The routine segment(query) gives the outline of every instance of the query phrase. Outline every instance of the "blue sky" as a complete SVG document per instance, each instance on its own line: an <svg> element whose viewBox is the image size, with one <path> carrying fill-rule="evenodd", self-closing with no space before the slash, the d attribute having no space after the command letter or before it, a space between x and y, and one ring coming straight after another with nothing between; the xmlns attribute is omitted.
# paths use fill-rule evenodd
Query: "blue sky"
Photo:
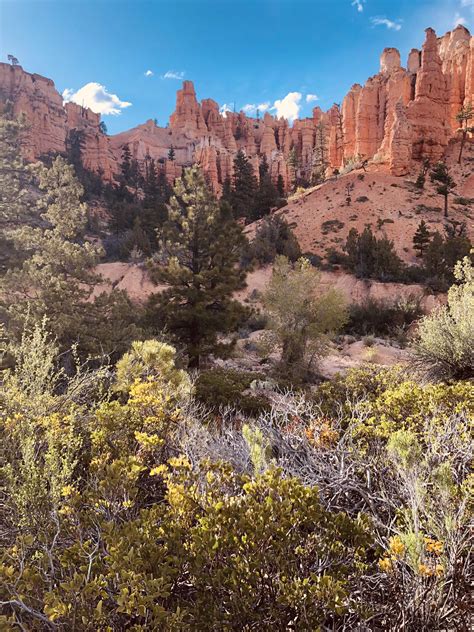
<svg viewBox="0 0 474 632"><path fill-rule="evenodd" d="M0 59L5 62L8 53L14 54L25 69L53 78L60 93L68 89L71 96L85 86L77 98L98 103L97 107L119 113L103 115L110 134L122 131L154 117L164 126L175 106L175 93L182 83L178 78L165 78L166 73L193 80L199 99L210 97L240 109L247 105L279 106L271 112L308 115L316 103L324 109L341 100L354 82L361 82L378 71L380 53L385 46L400 48L403 64L409 49L422 45L425 27L432 26L440 35L460 21L474 31L474 0L107 0L0 0ZM103 91L117 96L115 103Z"/></svg>

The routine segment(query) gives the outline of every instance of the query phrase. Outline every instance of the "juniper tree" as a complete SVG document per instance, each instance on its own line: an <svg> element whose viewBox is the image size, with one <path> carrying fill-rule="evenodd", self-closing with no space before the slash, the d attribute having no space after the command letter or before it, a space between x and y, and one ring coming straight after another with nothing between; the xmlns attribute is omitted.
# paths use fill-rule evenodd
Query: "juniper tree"
<svg viewBox="0 0 474 632"><path fill-rule="evenodd" d="M195 166L185 170L184 175L176 182L173 195L168 206L169 219L158 233L162 250L159 257L151 265L152 278L156 282L167 286L166 290L153 296L149 304L149 317L153 323L163 327L180 343L186 347L190 367L198 367L202 356L223 350L223 345L218 344L218 334L232 331L246 310L232 298L233 292L244 287L244 274L237 266L245 239L241 229L233 220L230 207L226 204L219 205L208 186L200 169Z"/></svg>
<svg viewBox="0 0 474 632"><path fill-rule="evenodd" d="M448 195L456 188L456 184L449 172L448 166L443 162L438 162L431 171L430 178L432 182L436 183L436 192L444 197L444 213L445 217L448 217Z"/></svg>
<svg viewBox="0 0 474 632"><path fill-rule="evenodd" d="M413 247L417 252L417 257L423 257L424 251L426 246L430 243L430 239L431 235L424 220L421 220L415 233L413 239Z"/></svg>
<svg viewBox="0 0 474 632"><path fill-rule="evenodd" d="M348 254L346 260L348 268L361 278L376 278L382 280L393 280L399 277L403 267L402 262L394 250L394 243L385 237L378 239L372 232L370 225L367 225L360 235L354 227L349 232L345 246L345 250Z"/></svg>

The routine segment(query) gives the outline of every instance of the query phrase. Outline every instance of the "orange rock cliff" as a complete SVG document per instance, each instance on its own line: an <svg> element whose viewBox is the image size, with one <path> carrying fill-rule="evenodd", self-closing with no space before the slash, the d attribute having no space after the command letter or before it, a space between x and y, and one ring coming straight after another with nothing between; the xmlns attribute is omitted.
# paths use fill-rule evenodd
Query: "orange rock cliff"
<svg viewBox="0 0 474 632"><path fill-rule="evenodd" d="M128 131L112 136L100 133L100 115L73 103L64 103L52 80L25 71L20 67L0 63L0 102L11 102L15 114L24 114L29 124L24 141L25 158L33 160L45 154L65 151L68 137L72 130L83 130L83 163L88 168L103 173L104 179L111 180L118 171L123 145L128 144L134 157L143 162L147 156L154 158L170 180L180 175L184 166L199 162L218 194L226 178L231 178L235 153L242 148L257 169L263 154L267 158L273 179L281 175L287 187L294 176L294 160L289 160L290 152L296 153L299 172L308 178L318 157L322 154L329 170L338 169L355 157L375 162L392 174L399 176L409 173L416 162L426 158L433 160L441 158L458 127L456 115L463 105L474 102L474 39L465 27L459 26L439 39L429 27L421 52L414 48L409 55L406 68L402 68L399 51L391 47L384 50L380 59L380 72L367 80L364 86L354 84L340 105L335 105L326 112L314 107L313 117L295 120L292 126L283 118L278 119L266 113L263 119L248 117L242 112L220 112L219 105L211 99L197 100L193 82L185 81L177 93L176 108L166 128L159 127L151 120ZM176 153L172 162L167 157L171 145Z"/></svg>

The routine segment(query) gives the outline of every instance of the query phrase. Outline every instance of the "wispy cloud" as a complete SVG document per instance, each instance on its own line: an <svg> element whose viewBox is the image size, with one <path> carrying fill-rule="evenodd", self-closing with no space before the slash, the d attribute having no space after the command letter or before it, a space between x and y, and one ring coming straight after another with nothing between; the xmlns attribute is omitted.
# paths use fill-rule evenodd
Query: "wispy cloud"
<svg viewBox="0 0 474 632"><path fill-rule="evenodd" d="M366 1L367 0L353 0L351 4L352 6L356 7L356 8L358 12L363 12L364 8L363 4L364 5Z"/></svg>
<svg viewBox="0 0 474 632"><path fill-rule="evenodd" d="M466 26L468 23L467 19L462 16L459 12L456 12L454 18L453 27L455 28L460 25Z"/></svg>
<svg viewBox="0 0 474 632"><path fill-rule="evenodd" d="M95 82L91 82L76 91L68 88L64 90L62 95L65 102L73 102L85 107L89 108L93 111L105 115L119 115L123 109L133 105L129 102L123 101L116 95L108 92L105 86Z"/></svg>
<svg viewBox="0 0 474 632"><path fill-rule="evenodd" d="M298 117L301 107L302 94L299 92L290 92L283 98L275 101L273 107L269 109L276 111L276 116L286 118L289 122L293 122Z"/></svg>
<svg viewBox="0 0 474 632"><path fill-rule="evenodd" d="M472 7L474 10L474 0L461 0L461 7Z"/></svg>
<svg viewBox="0 0 474 632"><path fill-rule="evenodd" d="M402 27L400 19L395 20L391 20L385 17L371 17L370 20L373 26L385 26L388 30L400 31Z"/></svg>
<svg viewBox="0 0 474 632"><path fill-rule="evenodd" d="M261 113L262 113L270 109L270 103L268 102L263 102L265 103L255 104L247 104L242 107L242 111L249 115L256 114L257 110Z"/></svg>
<svg viewBox="0 0 474 632"><path fill-rule="evenodd" d="M314 102L319 100L319 97L315 94L307 94L305 99L307 103L309 103Z"/></svg>
<svg viewBox="0 0 474 632"><path fill-rule="evenodd" d="M144 74L146 77L150 77L154 75L154 72L152 70L148 69Z"/></svg>
<svg viewBox="0 0 474 632"><path fill-rule="evenodd" d="M164 79L181 80L185 77L185 72L183 71L178 71L168 70L162 77Z"/></svg>
<svg viewBox="0 0 474 632"><path fill-rule="evenodd" d="M234 110L234 106L235 105L226 103L221 106L219 111L225 118L228 112L232 112Z"/></svg>

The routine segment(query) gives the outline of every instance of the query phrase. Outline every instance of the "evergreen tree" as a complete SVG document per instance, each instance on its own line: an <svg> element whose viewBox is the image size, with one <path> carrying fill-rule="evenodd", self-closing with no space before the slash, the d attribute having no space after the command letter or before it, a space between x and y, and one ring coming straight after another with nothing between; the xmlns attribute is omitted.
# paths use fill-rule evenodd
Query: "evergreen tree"
<svg viewBox="0 0 474 632"><path fill-rule="evenodd" d="M448 228L446 237L445 238L436 230L431 241L427 246L423 255L423 263L426 275L432 286L436 289L442 291L446 291L451 284L455 281L454 274L454 270L457 263L465 257L469 257L472 246L471 242L465 234L460 234Z"/></svg>
<svg viewBox="0 0 474 632"><path fill-rule="evenodd" d="M429 159L424 159L415 183L415 186L419 189L424 189L426 178L426 174L428 173L429 167L430 166Z"/></svg>
<svg viewBox="0 0 474 632"><path fill-rule="evenodd" d="M227 204L219 205L207 185L204 177L198 166L185 170L183 177L177 180L169 207L169 220L159 234L163 246L162 261L152 267L152 276L156 282L166 284L168 289L154 297L150 302L150 315L153 320L164 327L180 342L186 346L190 367L198 367L202 356L223 349L217 342L217 334L232 331L243 314L244 308L232 298L232 293L244 286L244 274L237 266L245 239L240 228L232 218L231 209Z"/></svg>
<svg viewBox="0 0 474 632"><path fill-rule="evenodd" d="M129 184L131 179L131 171L132 167L131 165L132 161L130 149L128 144L125 144L122 149L120 169L122 182L125 184Z"/></svg>
<svg viewBox="0 0 474 632"><path fill-rule="evenodd" d="M31 219L30 205L26 186L30 179L30 174L25 165L20 152L21 134L25 126L23 122L13 118L7 110L0 118L0 273L2 273L21 257L21 251L16 251L9 236L10 231Z"/></svg>
<svg viewBox="0 0 474 632"><path fill-rule="evenodd" d="M79 179L82 175L84 169L83 164L82 154L84 146L84 134L83 130L71 129L68 134L66 140L66 156L68 163L74 167L75 174Z"/></svg>
<svg viewBox="0 0 474 632"><path fill-rule="evenodd" d="M165 173L164 169L160 169L158 173L157 182L157 191L159 200L166 203L168 202L172 194L172 188L169 183L166 177L166 173Z"/></svg>
<svg viewBox="0 0 474 632"><path fill-rule="evenodd" d="M301 257L301 250L297 239L286 220L279 215L274 214L267 217L260 223L253 240L249 245L244 254L244 259L246 264L250 264L255 261L263 265L272 263L278 255L282 255L289 259L289 261L294 262Z"/></svg>
<svg viewBox="0 0 474 632"><path fill-rule="evenodd" d="M448 217L448 195L456 188L456 184L449 172L448 166L443 162L438 162L431 171L430 176L431 181L437 183L436 192L444 197L444 213L445 217Z"/></svg>
<svg viewBox="0 0 474 632"><path fill-rule="evenodd" d="M142 208L140 212L140 217L141 227L146 234L149 246L154 251L157 247L156 230L163 225L167 218L167 211L166 204L169 200L170 191L163 171L157 176L155 161L149 157L145 162L145 174L143 190Z"/></svg>
<svg viewBox="0 0 474 632"><path fill-rule="evenodd" d="M175 151L173 145L171 145L169 150L168 153L168 160L170 161L174 161L175 159Z"/></svg>
<svg viewBox="0 0 474 632"><path fill-rule="evenodd" d="M461 138L460 149L458 159L458 163L461 164L463 150L468 136L468 133L472 133L474 130L474 126L470 126L470 122L474 117L474 112L473 105L470 103L465 106L457 113L456 118L460 125L461 133Z"/></svg>
<svg viewBox="0 0 474 632"><path fill-rule="evenodd" d="M85 339L93 340L95 329L105 321L110 329L109 317L120 303L120 311L129 301L118 293L100 297L100 309L96 308L99 300L91 301L94 285L100 281L100 276L93 272L101 253L99 249L84 240L84 231L87 219L87 206L80 201L84 191L75 176L73 167L58 156L49 169L41 164L35 165L34 172L40 189L43 193L37 204L38 218L35 226L25 225L10 232L10 236L18 250L25 253L25 259L20 266L10 269L3 278L0 294L2 298L2 307L11 333L19 335L28 319L38 322L47 317L61 347L69 349L77 340L83 352L114 351L116 340L124 335L125 345L136 332L131 328L128 333L116 328L111 333L113 344L109 347L110 337L95 339L97 346L91 348L84 344ZM128 313L131 320L131 308Z"/></svg>
<svg viewBox="0 0 474 632"><path fill-rule="evenodd" d="M327 132L326 127L321 120L316 127L315 147L313 151L310 180L312 185L318 184L324 181L326 172L328 166L327 151Z"/></svg>
<svg viewBox="0 0 474 632"><path fill-rule="evenodd" d="M254 213L255 199L257 191L257 182L252 165L242 150L239 150L234 159L234 166L233 183L231 199L231 204L235 218L243 218L247 221L251 220Z"/></svg>
<svg viewBox="0 0 474 632"><path fill-rule="evenodd" d="M130 253L134 249L138 251L141 255L150 256L152 251L150 240L147 233L144 229L142 225L141 218L137 215L134 220L133 228L130 237L128 248Z"/></svg>
<svg viewBox="0 0 474 632"><path fill-rule="evenodd" d="M272 181L269 171L269 167L267 159L264 154L262 160L259 166L259 174L260 178L255 200L255 204L252 219L255 220L259 219L270 212L276 205L278 200L278 192Z"/></svg>
<svg viewBox="0 0 474 632"><path fill-rule="evenodd" d="M285 196L285 189L284 180L282 174L279 174L277 178L277 188L278 194L280 198L284 198Z"/></svg>
<svg viewBox="0 0 474 632"><path fill-rule="evenodd" d="M292 175L293 185L295 189L298 182L299 172L299 161L297 152L295 147L292 147L290 150L287 162L288 162L288 165L292 171Z"/></svg>
<svg viewBox="0 0 474 632"><path fill-rule="evenodd" d="M222 189L221 200L225 201L232 205L232 186L231 181L229 177L226 177L222 185Z"/></svg>
<svg viewBox="0 0 474 632"><path fill-rule="evenodd" d="M347 253L347 267L359 277L364 278L376 278L385 281L393 280L399 277L403 267L402 262L395 251L393 242L384 237L378 240L373 233L369 224L360 235L354 227L350 230L346 242L345 249Z"/></svg>
<svg viewBox="0 0 474 632"><path fill-rule="evenodd" d="M431 236L426 223L423 219L419 225L414 235L413 240L414 249L417 251L417 257L423 257L424 252L425 248L430 242L430 238Z"/></svg>

